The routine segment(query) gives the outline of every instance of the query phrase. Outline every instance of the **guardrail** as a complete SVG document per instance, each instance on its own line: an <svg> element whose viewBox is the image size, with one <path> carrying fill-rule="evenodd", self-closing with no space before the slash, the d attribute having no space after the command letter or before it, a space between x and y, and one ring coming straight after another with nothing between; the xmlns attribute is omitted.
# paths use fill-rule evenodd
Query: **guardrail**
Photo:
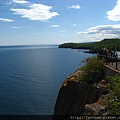
<svg viewBox="0 0 120 120"><path fill-rule="evenodd" d="M118 70L118 64L120 64L119 61L120 63L120 56L119 58L117 52L114 56L102 55L100 55L100 54L96 56L101 57L105 59L106 65L110 65L109 64L113 65L114 62L115 64L115 69Z"/></svg>

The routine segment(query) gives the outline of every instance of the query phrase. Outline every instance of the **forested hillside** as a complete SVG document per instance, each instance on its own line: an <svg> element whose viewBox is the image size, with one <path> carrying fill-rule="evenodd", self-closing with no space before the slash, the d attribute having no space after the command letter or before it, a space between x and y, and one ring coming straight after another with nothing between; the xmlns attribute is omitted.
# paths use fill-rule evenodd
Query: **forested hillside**
<svg viewBox="0 0 120 120"><path fill-rule="evenodd" d="M113 38L111 39L105 39L99 42L95 42L85 43L66 43L59 45L59 48L65 48L80 49L90 49L91 52L95 52L95 53L99 52L102 48L106 48L110 50L120 51L120 39L118 38Z"/></svg>

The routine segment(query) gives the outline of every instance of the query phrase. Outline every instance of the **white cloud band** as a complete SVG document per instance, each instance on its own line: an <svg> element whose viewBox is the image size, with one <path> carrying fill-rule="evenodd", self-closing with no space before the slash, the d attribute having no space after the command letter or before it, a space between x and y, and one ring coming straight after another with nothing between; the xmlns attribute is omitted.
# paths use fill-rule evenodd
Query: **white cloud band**
<svg viewBox="0 0 120 120"><path fill-rule="evenodd" d="M15 20L3 18L0 18L0 21L5 22L13 22Z"/></svg>
<svg viewBox="0 0 120 120"><path fill-rule="evenodd" d="M13 26L15 27L10 27L16 29L20 29L22 27Z"/></svg>
<svg viewBox="0 0 120 120"><path fill-rule="evenodd" d="M12 0L13 3L24 4L28 4L29 2L25 0Z"/></svg>
<svg viewBox="0 0 120 120"><path fill-rule="evenodd" d="M87 32L78 32L75 34L86 34L93 35L89 37L94 38L94 40L97 39L98 40L106 38L109 38L120 37L120 24L115 24L117 25L101 25L89 28L88 30L87 28Z"/></svg>
<svg viewBox="0 0 120 120"><path fill-rule="evenodd" d="M51 25L51 27L59 27L59 25Z"/></svg>

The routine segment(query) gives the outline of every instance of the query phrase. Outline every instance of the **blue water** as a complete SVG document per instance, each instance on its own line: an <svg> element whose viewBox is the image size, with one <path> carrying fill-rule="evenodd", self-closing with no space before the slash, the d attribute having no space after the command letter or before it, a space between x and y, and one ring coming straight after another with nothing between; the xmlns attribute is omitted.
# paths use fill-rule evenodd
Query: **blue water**
<svg viewBox="0 0 120 120"><path fill-rule="evenodd" d="M72 73L78 68L83 65L82 60L93 55L91 54L84 53L74 49L60 49L56 47L58 46L28 46L30 47L24 46L15 46L17 47L11 46L13 47L1 47L0 50L0 115L52 115L54 111L54 107L59 90L62 83L65 79L66 77Z"/></svg>

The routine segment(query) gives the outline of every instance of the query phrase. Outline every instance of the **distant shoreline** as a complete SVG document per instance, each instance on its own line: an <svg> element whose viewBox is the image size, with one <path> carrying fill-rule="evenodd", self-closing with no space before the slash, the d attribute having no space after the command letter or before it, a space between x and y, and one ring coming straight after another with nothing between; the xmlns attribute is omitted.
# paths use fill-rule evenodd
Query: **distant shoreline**
<svg viewBox="0 0 120 120"><path fill-rule="evenodd" d="M109 39L105 39L98 42L94 42L84 43L64 43L60 45L59 44L59 48L64 48L79 49L89 49L89 52L87 50L87 53L99 53L102 49L103 48L105 48L111 51L120 51L120 45L119 47L120 43L120 39L118 38L113 38Z"/></svg>
<svg viewBox="0 0 120 120"><path fill-rule="evenodd" d="M59 45L53 45L55 44L51 45L16 45L4 46L0 46L0 49L10 49L23 48L58 48Z"/></svg>

